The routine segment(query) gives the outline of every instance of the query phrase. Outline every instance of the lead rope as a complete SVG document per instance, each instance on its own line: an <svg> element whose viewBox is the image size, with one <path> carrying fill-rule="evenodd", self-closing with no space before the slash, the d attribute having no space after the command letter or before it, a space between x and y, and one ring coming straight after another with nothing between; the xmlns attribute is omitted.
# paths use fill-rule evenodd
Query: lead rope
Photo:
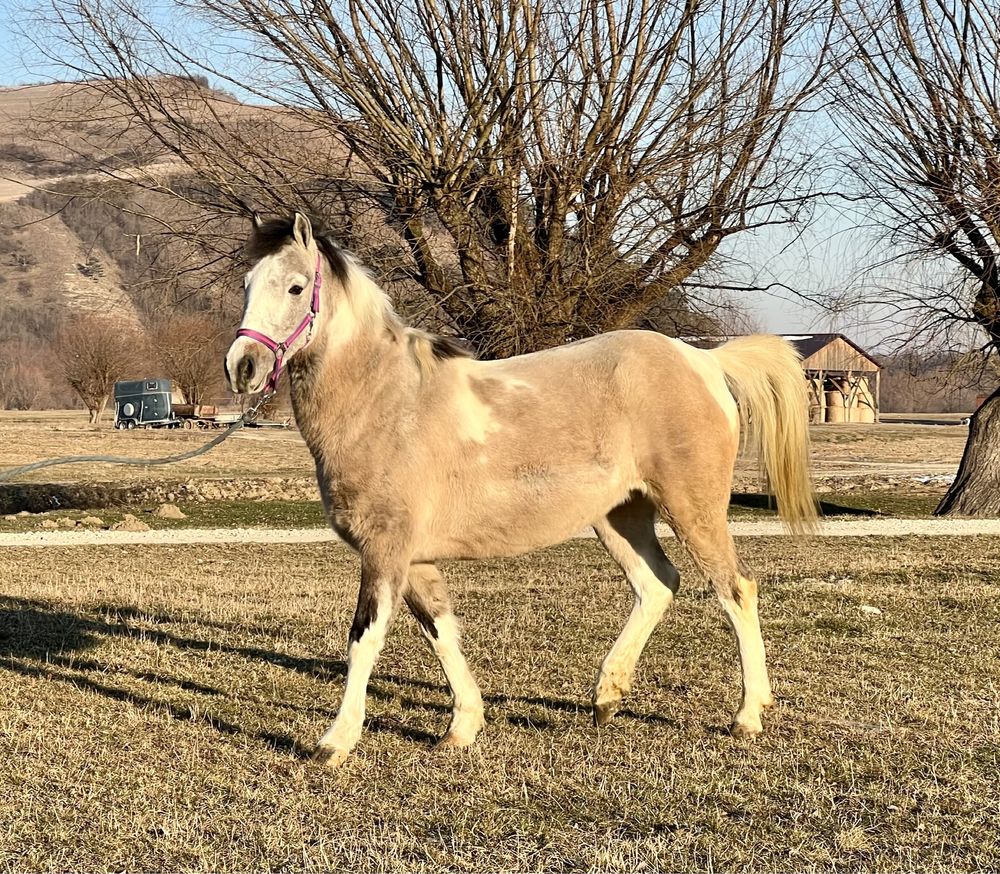
<svg viewBox="0 0 1000 874"><path fill-rule="evenodd" d="M254 405L243 412L240 417L228 427L224 433L194 450L175 455L149 459L138 459L118 456L86 455L60 457L17 467L0 472L0 482L9 480L21 475L41 469L54 466L81 463L103 463L124 465L153 466L169 464L193 458L206 453L220 444L246 425L255 421L261 409L274 395L274 391L262 395Z"/></svg>

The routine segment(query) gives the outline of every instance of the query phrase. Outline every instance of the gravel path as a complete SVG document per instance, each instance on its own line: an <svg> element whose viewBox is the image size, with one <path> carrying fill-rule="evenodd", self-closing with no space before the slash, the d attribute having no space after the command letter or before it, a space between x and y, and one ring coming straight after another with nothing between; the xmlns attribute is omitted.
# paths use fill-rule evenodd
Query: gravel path
<svg viewBox="0 0 1000 874"><path fill-rule="evenodd" d="M81 531L46 531L0 534L0 546L38 547L57 546L142 545L179 545L213 543L310 543L336 541L337 537L332 531L322 528L300 529L216 528L212 529L183 529L140 532L91 530ZM1000 535L1000 520L916 519L866 519L824 522L818 536L829 537L880 536L955 536ZM775 520L739 521L729 523L734 536L783 536L789 534L783 524ZM658 533L663 537L672 537L669 527L659 524ZM590 530L580 533L576 537L594 537Z"/></svg>

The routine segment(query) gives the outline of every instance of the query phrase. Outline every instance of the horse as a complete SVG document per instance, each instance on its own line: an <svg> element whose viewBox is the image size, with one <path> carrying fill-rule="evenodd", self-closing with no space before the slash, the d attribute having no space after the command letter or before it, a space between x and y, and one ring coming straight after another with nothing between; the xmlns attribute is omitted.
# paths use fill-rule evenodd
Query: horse
<svg viewBox="0 0 1000 874"><path fill-rule="evenodd" d="M477 360L459 342L405 325L373 278L316 220L298 212L287 218L255 219L246 248L245 303L241 327L225 358L226 376L234 393L272 392L283 367L288 372L295 419L314 460L324 511L335 533L360 555L360 588L349 634L345 691L335 720L318 742L312 757L334 768L345 762L362 735L368 681L400 601L409 608L443 669L452 698L451 720L440 746L461 748L473 743L484 724L482 695L461 650L459 628L438 561L512 556L560 543L591 526L635 593L631 613L599 669L592 697L594 722L607 725L630 690L634 667L648 639L678 591L681 575L660 547L654 525L661 516L712 585L735 637L742 674L742 699L730 729L735 737L761 733L763 710L774 705L758 616L758 585L736 554L727 519L734 465L742 440L755 446L780 514L795 530L811 527L817 512L809 477L806 385L798 355L786 340L765 334L738 338L707 350L646 330L619 330L503 360Z"/></svg>

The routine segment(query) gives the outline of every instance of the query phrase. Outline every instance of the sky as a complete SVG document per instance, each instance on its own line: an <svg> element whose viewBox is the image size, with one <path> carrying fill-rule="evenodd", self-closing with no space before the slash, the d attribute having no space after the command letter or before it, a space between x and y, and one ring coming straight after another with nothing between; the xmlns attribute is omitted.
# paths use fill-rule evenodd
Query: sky
<svg viewBox="0 0 1000 874"><path fill-rule="evenodd" d="M734 295L751 313L763 330L781 333L803 333L821 331L841 331L863 345L878 349L889 331L877 313L857 311L834 314L808 302L807 298L824 299L859 282L863 263L873 241L855 227L855 220L830 203L817 206L813 222L806 229L790 234L782 230L766 230L754 235L740 235L727 253L747 265L739 271L747 281L760 286L776 284L771 292L753 291ZM64 77L63 72L45 61L41 53L19 34L27 22L24 0L0 0L0 86L45 82Z"/></svg>
<svg viewBox="0 0 1000 874"><path fill-rule="evenodd" d="M7 0L0 0L0 84L10 85L23 83L32 80L21 58L22 45L19 37L15 32L14 27L17 16L14 4Z"/></svg>

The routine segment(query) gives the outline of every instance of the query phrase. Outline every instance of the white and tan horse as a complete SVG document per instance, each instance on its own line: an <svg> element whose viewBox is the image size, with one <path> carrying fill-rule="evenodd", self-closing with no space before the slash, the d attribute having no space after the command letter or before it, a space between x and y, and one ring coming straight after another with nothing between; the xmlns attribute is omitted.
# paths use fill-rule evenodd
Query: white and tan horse
<svg viewBox="0 0 1000 874"><path fill-rule="evenodd" d="M737 640L743 680L742 701L731 730L739 736L760 733L762 710L773 703L757 610L757 585L737 559L726 518L741 426L755 443L783 517L794 526L810 525L816 513L809 482L805 383L797 355L783 339L767 336L740 338L708 352L648 331L618 331L508 360L476 361L449 341L404 326L368 273L300 214L286 220L256 221L248 249L245 310L241 332L227 353L226 366L233 391L257 392L276 381L282 356L288 367L296 420L314 457L320 490L331 525L361 556L361 584L349 638L346 689L336 720L318 743L316 759L335 766L343 762L361 736L368 680L399 602L405 601L441 663L453 697L453 715L443 745L472 744L483 725L482 697L460 648L458 627L436 561L515 555L563 541L590 525L627 577L635 596L632 613L600 668L593 695L595 721L604 725L620 707L642 649L679 588L679 574L659 545L653 526L658 514L667 522L713 585Z"/></svg>

